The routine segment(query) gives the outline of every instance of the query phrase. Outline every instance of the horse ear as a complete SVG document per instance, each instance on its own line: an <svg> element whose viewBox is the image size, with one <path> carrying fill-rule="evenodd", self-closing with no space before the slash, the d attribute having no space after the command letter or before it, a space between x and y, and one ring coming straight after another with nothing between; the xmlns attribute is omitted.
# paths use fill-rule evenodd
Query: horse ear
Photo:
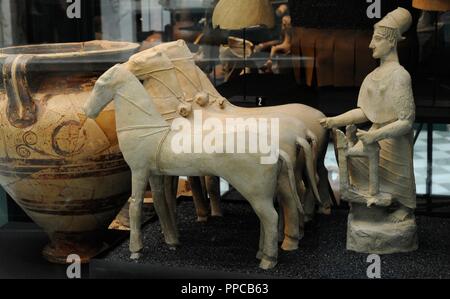
<svg viewBox="0 0 450 299"><path fill-rule="evenodd" d="M164 56L162 55L164 54L160 51L157 51L155 56L160 57Z"/></svg>

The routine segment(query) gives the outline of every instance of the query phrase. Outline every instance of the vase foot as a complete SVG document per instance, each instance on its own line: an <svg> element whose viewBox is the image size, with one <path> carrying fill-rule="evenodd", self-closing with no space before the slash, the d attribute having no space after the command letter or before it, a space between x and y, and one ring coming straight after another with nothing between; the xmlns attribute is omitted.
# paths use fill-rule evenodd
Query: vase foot
<svg viewBox="0 0 450 299"><path fill-rule="evenodd" d="M51 242L43 249L42 253L45 259L52 263L61 264L68 264L67 258L71 255L76 255L80 257L81 263L87 263L94 257L101 253L107 245L102 242L101 234L97 232L98 233L81 233L77 234L71 233L60 233L54 234L51 238Z"/></svg>

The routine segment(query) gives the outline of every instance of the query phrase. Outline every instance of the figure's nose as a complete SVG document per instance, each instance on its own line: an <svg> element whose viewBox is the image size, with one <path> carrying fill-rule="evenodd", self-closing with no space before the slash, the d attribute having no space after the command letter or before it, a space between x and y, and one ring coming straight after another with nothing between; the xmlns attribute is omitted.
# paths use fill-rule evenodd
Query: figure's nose
<svg viewBox="0 0 450 299"><path fill-rule="evenodd" d="M373 39L369 45L369 48L372 49L376 48L375 47L375 43L374 45Z"/></svg>

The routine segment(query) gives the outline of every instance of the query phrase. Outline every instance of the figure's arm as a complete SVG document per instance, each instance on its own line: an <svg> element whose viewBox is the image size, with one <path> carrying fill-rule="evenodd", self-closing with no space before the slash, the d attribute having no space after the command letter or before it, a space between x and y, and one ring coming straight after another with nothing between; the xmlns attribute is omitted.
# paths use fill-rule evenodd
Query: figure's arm
<svg viewBox="0 0 450 299"><path fill-rule="evenodd" d="M364 123L369 121L369 120L366 116L361 108L357 108L357 109L352 110L338 116L329 118L325 118L320 120L321 125L328 129L341 127L354 124L359 124Z"/></svg>
<svg viewBox="0 0 450 299"><path fill-rule="evenodd" d="M358 130L357 137L361 140L366 144L371 144L378 141L389 138L394 138L402 136L408 133L412 130L413 125L412 121L408 120L398 120L394 122L379 129L373 130L366 132L367 131Z"/></svg>
<svg viewBox="0 0 450 299"><path fill-rule="evenodd" d="M408 120L398 120L386 126L375 131L376 140L378 141L383 139L390 138L394 138L402 136L408 133L412 130L413 126L412 122Z"/></svg>

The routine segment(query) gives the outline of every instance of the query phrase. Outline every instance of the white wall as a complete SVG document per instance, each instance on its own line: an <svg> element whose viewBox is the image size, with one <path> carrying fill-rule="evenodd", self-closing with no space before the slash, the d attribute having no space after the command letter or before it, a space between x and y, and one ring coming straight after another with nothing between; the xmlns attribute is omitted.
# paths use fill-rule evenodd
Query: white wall
<svg viewBox="0 0 450 299"><path fill-rule="evenodd" d="M12 22L11 11L11 4L10 0L0 0L0 47L8 46L13 44Z"/></svg>
<svg viewBox="0 0 450 299"><path fill-rule="evenodd" d="M102 30L102 38L108 40L135 41L137 40L136 27L136 1L132 0L101 0L101 8Z"/></svg>
<svg viewBox="0 0 450 299"><path fill-rule="evenodd" d="M26 27L25 12L25 8L24 10L26 0L0 0L0 47L10 46L15 45L22 45L26 43L26 36L25 31Z"/></svg>
<svg viewBox="0 0 450 299"><path fill-rule="evenodd" d="M164 10L161 5L159 0L141 0L142 22L142 31L145 32L153 31L162 32L164 31L166 25L170 24L171 19L170 18L170 11Z"/></svg>

